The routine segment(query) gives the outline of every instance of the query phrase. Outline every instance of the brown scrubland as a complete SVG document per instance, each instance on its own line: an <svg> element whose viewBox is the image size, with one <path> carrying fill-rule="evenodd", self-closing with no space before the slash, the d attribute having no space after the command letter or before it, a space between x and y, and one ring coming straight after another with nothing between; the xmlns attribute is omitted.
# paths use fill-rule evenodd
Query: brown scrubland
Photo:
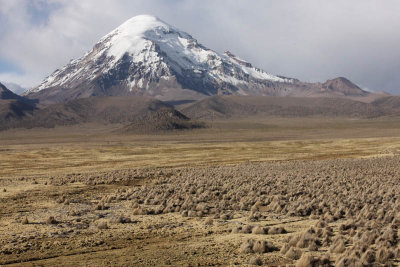
<svg viewBox="0 0 400 267"><path fill-rule="evenodd" d="M0 265L13 266L253 266L400 266L400 121L396 117L375 119L317 118L274 118L270 117L247 120L207 121L207 128L148 135L120 133L115 126L85 125L45 129L13 130L0 132Z"/></svg>

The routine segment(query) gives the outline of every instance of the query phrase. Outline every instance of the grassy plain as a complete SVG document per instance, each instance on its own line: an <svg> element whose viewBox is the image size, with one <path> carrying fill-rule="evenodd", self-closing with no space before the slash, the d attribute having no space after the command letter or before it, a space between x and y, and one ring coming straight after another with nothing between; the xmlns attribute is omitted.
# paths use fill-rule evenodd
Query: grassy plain
<svg viewBox="0 0 400 267"><path fill-rule="evenodd" d="M326 221L337 236L339 225L354 217L326 220L326 214L303 214L285 212L271 208L275 196L282 197L280 190L293 190L290 177L307 176L307 167L315 177L322 175L315 168L319 166L322 174L328 173L331 178L344 169L344 177L350 166L365 166L367 177L374 177L372 166L387 158L391 163L386 168L396 171L396 160L400 154L400 118L384 118L372 120L337 118L266 118L249 120L208 122L211 128L153 135L136 135L118 134L113 131L120 126L89 125L48 129L13 130L0 133L0 265L92 266L169 265L242 265L256 262L257 256L264 265L273 266L293 264L297 261L278 251L267 253L243 253L239 247L248 239L270 241L279 251L290 237L302 233L321 220ZM208 181L218 181L229 184L229 177L236 181L242 177L251 184L253 172L259 183L263 184L262 174L274 173L282 179L280 183L284 188L272 190L267 198L257 195L256 188L249 191L261 203L257 211L262 216L255 220L250 218L255 214L250 208L256 204L241 197L250 207L237 209L228 202L225 207L217 205L222 200L204 201L208 206L203 213L189 216L183 212L198 211L194 206L169 208L169 199L179 200L177 193L182 187L193 188L194 203L199 203ZM269 227L284 226L287 233L268 235L233 233L232 228L247 225ZM155 194L149 201L145 195L164 191L161 181L173 191L168 197L155 201ZM330 244L320 244L318 252L302 248L303 253L313 253L320 256L328 253ZM347 248L353 247L352 239L345 234ZM340 258L339 254L330 254L331 264ZM45 223L51 215L58 223ZM386 170L379 169L375 173L387 175ZM160 205L165 210L155 216ZM196 182L198 177L205 177L204 181ZM332 164L335 173L328 170ZM129 218L128 222L123 223L123 218ZM29 223L22 223L26 217ZM211 224L205 221L211 217Z"/></svg>
<svg viewBox="0 0 400 267"><path fill-rule="evenodd" d="M0 133L0 177L19 176L30 176L60 173L81 172L127 168L154 167L193 166L215 164L233 164L245 162L258 162L278 160L292 160L367 157L393 155L400 152L400 120L393 119L365 120L311 118L307 119L274 118L254 121L209 122L212 128L154 135L128 135L110 134L110 127L98 126L95 132L92 125L69 127L62 127L51 129L14 130Z"/></svg>

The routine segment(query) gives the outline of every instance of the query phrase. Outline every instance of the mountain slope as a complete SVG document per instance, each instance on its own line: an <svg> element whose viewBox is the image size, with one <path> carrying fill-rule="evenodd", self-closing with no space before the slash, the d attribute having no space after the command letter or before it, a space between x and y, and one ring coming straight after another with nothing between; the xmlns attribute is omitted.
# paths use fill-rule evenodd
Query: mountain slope
<svg viewBox="0 0 400 267"><path fill-rule="evenodd" d="M232 94L243 95L310 96L321 91L323 85L304 83L297 80L270 74L237 57L229 52L221 54L205 47L190 35L185 33L153 16L141 15L127 21L104 37L87 53L82 57L72 61L64 67L56 71L48 77L38 87L28 90L25 94L31 98L37 98L44 102L60 102L78 98L98 96L148 95L166 100L189 99L198 99L205 96ZM346 94L354 95L367 93L351 86L345 90ZM336 94L335 87L327 85L327 94Z"/></svg>
<svg viewBox="0 0 400 267"><path fill-rule="evenodd" d="M4 100L0 99L0 129L4 126L8 124L12 121L19 120L26 117L31 115L36 108L35 106L22 101L17 100L13 99Z"/></svg>
<svg viewBox="0 0 400 267"><path fill-rule="evenodd" d="M10 90L16 94L19 95L23 94L26 90L26 88L24 88L18 84L9 82L4 82L3 85L4 85Z"/></svg>
<svg viewBox="0 0 400 267"><path fill-rule="evenodd" d="M138 118L133 122L121 129L119 132L130 133L132 132L137 133L153 133L169 131L176 130L183 130L201 128L205 127L204 123L192 121L187 117L178 111L169 109L160 109L156 111L143 117Z"/></svg>
<svg viewBox="0 0 400 267"><path fill-rule="evenodd" d="M11 91L2 84L0 82L0 127L14 120L18 119L18 120L24 117L28 116L36 109L34 104L29 100L17 95Z"/></svg>
<svg viewBox="0 0 400 267"><path fill-rule="evenodd" d="M326 81L321 87L327 91L332 91L340 93L347 96L350 95L360 95L367 94L367 92L363 90L353 83L347 79L343 77L338 77L338 78Z"/></svg>
<svg viewBox="0 0 400 267"><path fill-rule="evenodd" d="M377 99L371 103L371 104L383 110L387 113L391 115L400 115L400 96L388 96Z"/></svg>
<svg viewBox="0 0 400 267"><path fill-rule="evenodd" d="M23 116L19 116L10 117L0 125L1 130L12 128L27 128L40 127L49 128L57 126L64 126L85 123L97 123L106 124L115 123L128 124L149 118L161 110L175 114L176 110L172 107L158 100L147 97L140 97L130 96L128 97L93 97L89 98L72 100L64 103L60 103L47 106L41 109L35 109Z"/></svg>
<svg viewBox="0 0 400 267"><path fill-rule="evenodd" d="M259 96L213 96L204 99L185 107L180 112L194 119L208 120L234 118L258 117L267 116L294 117L321 116L333 117L337 116L350 117L375 117L384 116L390 114L394 110L384 110L381 106L340 98L328 98L282 97Z"/></svg>
<svg viewBox="0 0 400 267"><path fill-rule="evenodd" d="M14 93L10 90L4 85L1 82L0 85L0 99L4 100L9 99L7 100L12 99L21 100L22 98L22 97Z"/></svg>

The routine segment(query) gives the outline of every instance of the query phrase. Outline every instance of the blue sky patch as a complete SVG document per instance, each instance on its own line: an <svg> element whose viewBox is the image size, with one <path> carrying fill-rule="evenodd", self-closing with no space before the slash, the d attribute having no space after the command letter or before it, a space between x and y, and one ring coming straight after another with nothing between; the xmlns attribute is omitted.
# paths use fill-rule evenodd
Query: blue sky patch
<svg viewBox="0 0 400 267"><path fill-rule="evenodd" d="M28 15L29 13L31 23L34 25L40 26L47 25L50 16L52 12L62 7L62 5L58 3L49 3L48 1L42 0L38 0L40 1L29 1L27 7Z"/></svg>
<svg viewBox="0 0 400 267"><path fill-rule="evenodd" d="M24 71L20 68L12 63L6 60L0 58L0 73L11 73L20 74L24 74Z"/></svg>

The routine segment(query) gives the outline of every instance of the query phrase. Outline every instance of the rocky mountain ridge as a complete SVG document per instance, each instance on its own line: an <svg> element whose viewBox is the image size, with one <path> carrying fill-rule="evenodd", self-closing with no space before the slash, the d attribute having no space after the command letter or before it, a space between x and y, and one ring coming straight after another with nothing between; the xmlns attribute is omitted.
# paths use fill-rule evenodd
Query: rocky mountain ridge
<svg viewBox="0 0 400 267"><path fill-rule="evenodd" d="M202 45L188 33L183 32L153 16L147 15L140 15L132 18L102 38L93 48L82 57L72 61L64 67L56 71L48 77L38 86L27 91L25 95L30 98L36 98L44 102L62 102L78 98L84 98L94 96L109 96L142 95L155 97L162 100L197 99L212 95L259 95L282 96L335 96L339 97L354 96L363 96L369 94L347 80L340 78L322 84L307 83L291 78L270 74L256 67L228 51L220 54Z"/></svg>

